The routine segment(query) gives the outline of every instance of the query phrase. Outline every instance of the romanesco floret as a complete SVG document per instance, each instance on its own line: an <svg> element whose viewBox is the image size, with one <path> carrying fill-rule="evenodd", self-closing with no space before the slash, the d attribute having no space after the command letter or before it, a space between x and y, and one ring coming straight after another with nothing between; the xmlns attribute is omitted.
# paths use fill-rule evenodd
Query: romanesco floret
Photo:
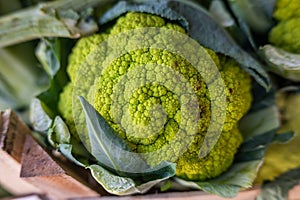
<svg viewBox="0 0 300 200"><path fill-rule="evenodd" d="M294 53L300 53L300 38L299 40L300 32L300 0L278 0L273 14L274 18L278 20L278 24L271 29L269 36L269 41L276 46L284 49L287 51Z"/></svg>
<svg viewBox="0 0 300 200"><path fill-rule="evenodd" d="M89 93L95 108L107 121L116 132L126 141L133 151L140 153L144 153L146 161L151 165L156 165L164 160L177 162L176 175L189 180L204 180L218 176L232 164L235 154L242 141L242 137L237 127L237 122L250 109L251 99L251 78L235 61L222 55L218 55L208 48L207 51L215 63L219 70L226 87L226 120L220 137L210 153L203 158L199 159L199 153L210 123L211 112L210 105L219 103L217 99L211 99L206 83L200 73L193 67L191 63L175 53L160 49L150 48L141 48L121 55L106 66L100 77L94 78L93 73L94 69L82 69L85 77L82 89L89 89L91 84L94 91ZM110 30L105 34L96 35L81 39L74 48L70 60L68 72L71 78L71 82L60 96L59 109L69 125L74 126L73 118L70 109L72 102L70 93L76 81L77 72L91 50L109 35L115 35L127 30L146 27L160 27L185 33L184 29L177 25L166 21L162 18L151 14L139 13L128 13L124 16L120 17ZM193 95L197 101L197 105L192 104L191 110L185 109L182 105L190 103ZM194 110L199 118L195 126L195 119L186 113ZM205 74L211 77L209 81L214 82L215 74L211 74L208 69ZM148 38L157 42L162 38ZM107 49L99 49L98 53L102 53ZM196 58L197 62L201 65L201 58ZM188 45L185 50L189 51ZM217 84L214 89L218 90Z"/></svg>
<svg viewBox="0 0 300 200"><path fill-rule="evenodd" d="M300 1L298 0L277 0L275 8L273 15L275 19L280 20L286 20L297 17L300 17L300 11L299 13L300 7Z"/></svg>

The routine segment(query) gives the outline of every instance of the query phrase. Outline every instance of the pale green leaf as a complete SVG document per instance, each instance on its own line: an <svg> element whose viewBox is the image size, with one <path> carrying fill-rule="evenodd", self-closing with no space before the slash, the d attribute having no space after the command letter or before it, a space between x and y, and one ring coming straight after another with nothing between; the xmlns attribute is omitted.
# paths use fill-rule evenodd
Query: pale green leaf
<svg viewBox="0 0 300 200"><path fill-rule="evenodd" d="M48 110L46 106L40 100L36 99L34 99L31 104L30 109L30 122L34 130L42 133L46 133L49 128L50 128L52 124L52 120L51 118L45 110Z"/></svg>
<svg viewBox="0 0 300 200"><path fill-rule="evenodd" d="M58 146L58 150L68 159L73 162L77 165L83 167L85 167L89 164L86 162L84 163L73 156L73 151L72 153L73 146L70 144L61 144Z"/></svg>
<svg viewBox="0 0 300 200"><path fill-rule="evenodd" d="M53 147L56 147L61 144L66 144L70 143L70 138L71 136L69 130L67 126L64 122L61 117L57 116L58 117L55 117L52 127L49 129L48 130L48 140Z"/></svg>
<svg viewBox="0 0 300 200"><path fill-rule="evenodd" d="M36 51L36 55L40 63L42 64L43 68L51 78L53 78L60 68L60 59L61 61L60 54L60 44L59 40L55 39L43 39L39 44Z"/></svg>
<svg viewBox="0 0 300 200"><path fill-rule="evenodd" d="M289 79L293 81L300 81L300 55L288 52L280 48L270 45L266 45L260 48L263 57L269 65L269 70L287 79Z"/></svg>
<svg viewBox="0 0 300 200"><path fill-rule="evenodd" d="M125 195L138 194L138 193L142 194L146 192L151 188L160 182L174 176L175 170L175 168L170 168L169 170L173 173L162 173L160 178L140 184L137 184L133 179L126 177L117 176L113 174L99 165L92 165L90 166L86 167L90 169L93 176L105 189L107 191L112 194L121 195Z"/></svg>
<svg viewBox="0 0 300 200"><path fill-rule="evenodd" d="M67 43L63 43L63 39L56 38L52 40L46 39L40 43L40 47L37 51L38 56L45 70L48 74L50 80L48 86L46 90L37 96L43 103L47 105L54 115L58 115L57 104L60 94L64 86L67 84L68 80L67 74L65 68L65 63L62 62L67 59L67 55L62 51L68 51L65 49L63 49L65 44ZM46 48L41 48L42 45Z"/></svg>

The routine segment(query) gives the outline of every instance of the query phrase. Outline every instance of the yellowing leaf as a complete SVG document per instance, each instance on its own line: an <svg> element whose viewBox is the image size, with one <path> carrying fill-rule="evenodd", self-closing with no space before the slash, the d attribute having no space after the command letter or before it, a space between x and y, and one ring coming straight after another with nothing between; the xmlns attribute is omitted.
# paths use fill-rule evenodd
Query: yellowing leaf
<svg viewBox="0 0 300 200"><path fill-rule="evenodd" d="M295 131L295 138L289 142L284 144L271 144L268 149L266 153L265 161L258 175L256 182L260 183L264 180L273 180L274 178L287 171L300 166L300 146L299 148L300 140L300 125L299 127L300 120L299 115L300 117L300 94L295 95L291 95L287 96L280 95L277 100L279 106L283 112L283 116L285 121L278 132L283 132L293 130Z"/></svg>

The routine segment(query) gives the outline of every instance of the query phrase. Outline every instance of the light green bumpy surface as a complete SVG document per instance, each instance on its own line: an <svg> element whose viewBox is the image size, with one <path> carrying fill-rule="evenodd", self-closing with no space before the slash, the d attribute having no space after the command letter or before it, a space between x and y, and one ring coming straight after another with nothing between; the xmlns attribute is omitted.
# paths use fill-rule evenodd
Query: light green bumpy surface
<svg viewBox="0 0 300 200"><path fill-rule="evenodd" d="M275 9L273 15L275 19L280 20L287 20L293 18L300 17L300 1L298 0L277 0Z"/></svg>
<svg viewBox="0 0 300 200"><path fill-rule="evenodd" d="M242 141L242 137L237 128L237 122L249 109L251 102L251 78L246 72L242 70L234 60L215 54L212 50L207 50L219 69L226 87L226 119L221 136L209 155L200 160L199 155L200 149L210 122L211 110L211 103L206 85L199 73L192 65L180 56L170 52L158 49L149 49L145 48L124 54L113 61L105 70L99 80L95 82L94 107L108 122L112 127L129 145L133 151L140 153L152 152L161 149L160 154L154 154L146 158L147 162L151 165L155 165L164 160L177 162L176 175L189 180L203 180L215 177L222 173L232 164L236 151ZM181 74L184 80L174 80L174 90L180 90L186 79L191 86L199 103L197 109L201 111L198 129L192 136L193 140L189 142L186 152L181 152L176 143L185 143L191 129L195 127L189 127L190 120L181 109L180 103L185 101L182 95L179 100L171 89L164 85L152 82L145 84L132 92L129 98L121 91L113 95L112 94L119 80L135 68L147 64L144 70L148 70L147 75L154 76L158 79L168 77L168 70L154 71L158 68L151 68L152 64L169 68ZM98 34L79 40L72 53L68 70L71 82L60 96L59 109L62 115L70 126L74 126L72 114L72 93L72 88L81 64L97 45L107 38L108 34ZM161 27L185 33L184 29L177 25L167 22L160 17L149 14L139 13L129 13L119 18L116 23L109 31L108 35L115 35L123 31L137 28L150 27ZM116 110L128 106L130 117L120 112L112 112L114 100L118 102ZM136 131L133 127L146 126L151 125L149 130ZM165 112L165 115L154 109L157 105L161 105ZM187 125L185 131L179 131L181 122ZM138 73L127 81L140 78ZM151 123L151 115L156 117L155 123ZM165 124L160 125L160 117ZM173 160L179 155L179 159Z"/></svg>
<svg viewBox="0 0 300 200"><path fill-rule="evenodd" d="M278 24L270 31L269 37L269 41L276 46L284 49L287 51L294 53L300 53L300 0L278 0L273 14L274 18L278 20Z"/></svg>

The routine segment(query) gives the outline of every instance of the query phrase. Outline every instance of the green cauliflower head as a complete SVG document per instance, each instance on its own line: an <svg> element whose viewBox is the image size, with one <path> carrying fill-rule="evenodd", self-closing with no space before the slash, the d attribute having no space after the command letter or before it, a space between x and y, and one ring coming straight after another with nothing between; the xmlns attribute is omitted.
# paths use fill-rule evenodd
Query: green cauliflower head
<svg viewBox="0 0 300 200"><path fill-rule="evenodd" d="M85 85L92 85L93 92L89 94L95 108L107 121L116 132L126 141L133 151L140 153L154 152L160 149L159 153L154 153L144 158L151 165L156 165L165 160L177 163L176 175L189 180L204 180L218 176L232 164L235 154L242 141L242 137L237 127L237 123L248 110L251 104L251 78L235 61L222 55L218 55L211 50L206 50L215 63L226 86L226 120L221 135L216 144L207 156L200 158L199 153L210 123L211 111L210 107L214 101L210 97L206 83L194 67L186 60L174 53L160 49L141 48L121 55L107 66L100 77L89 76L95 69L86 69L86 73L83 79ZM169 29L185 34L185 30L179 26L154 15L142 13L130 13L120 17L112 27L104 33L94 35L80 39L74 48L69 60L68 72L71 80L60 96L59 109L69 126L73 135L77 138L72 111L72 93L80 67L90 53L94 51L100 43L110 36L129 30L146 27L156 27ZM199 123L195 126L180 104L189 101L189 97L184 94L179 97L173 91L184 91L185 82L192 87L192 91L199 104L194 108L199 111ZM139 86L129 85L145 80L144 73L147 79L155 76L156 82L150 81ZM140 66L147 66L142 69L143 73L132 73ZM171 76L169 70L179 73L178 77ZM129 83L122 86L117 85L121 80ZM128 95L126 88L136 88ZM96 49L100 55L107 49ZM183 153L181 147L184 143L187 147ZM214 82L214 75L207 73L212 77L210 81ZM131 73L127 80L125 75ZM124 108L129 111L124 114ZM154 115L156 120L151 120ZM182 124L186 127L183 131ZM187 52L190 47L186 46ZM154 39L160 41L159 37ZM162 68L153 67L157 65ZM116 94L112 93L119 90Z"/></svg>
<svg viewBox="0 0 300 200"><path fill-rule="evenodd" d="M294 53L300 53L300 0L278 0L275 7L273 15L278 22L274 28L270 31L269 38L270 43L287 51Z"/></svg>

